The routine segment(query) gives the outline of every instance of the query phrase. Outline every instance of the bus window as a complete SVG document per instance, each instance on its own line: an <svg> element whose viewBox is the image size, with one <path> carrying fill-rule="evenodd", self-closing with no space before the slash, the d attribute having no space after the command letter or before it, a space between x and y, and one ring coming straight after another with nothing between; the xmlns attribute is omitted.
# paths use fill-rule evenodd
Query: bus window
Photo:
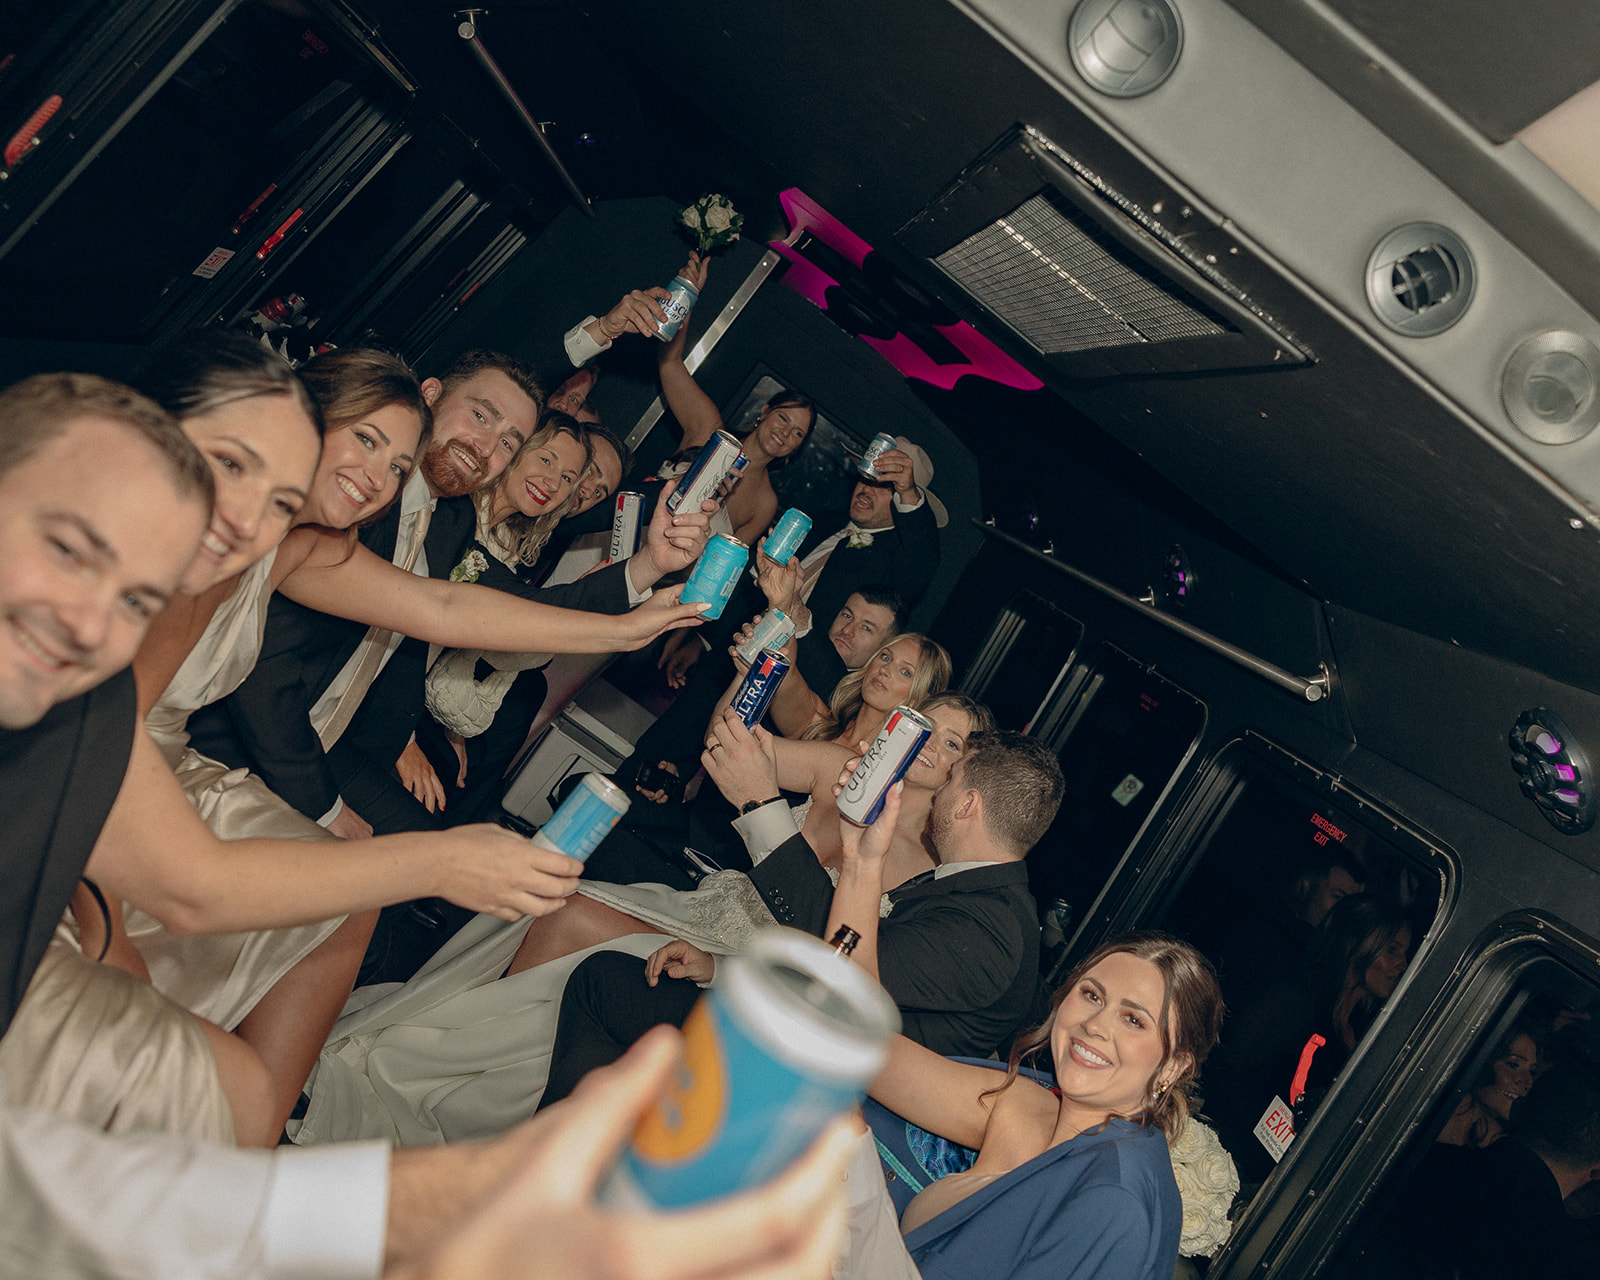
<svg viewBox="0 0 1600 1280"><path fill-rule="evenodd" d="M1246 1197L1272 1173L1290 1130L1301 1129L1398 984L1435 916L1439 893L1421 852L1403 850L1392 828L1387 839L1351 815L1355 805L1346 807L1249 755L1242 763L1225 811L1212 827L1194 871L1157 923L1202 949L1217 967L1229 1011L1220 1042L1207 1063L1201 1085L1205 1111L1238 1165Z"/></svg>
<svg viewBox="0 0 1600 1280"><path fill-rule="evenodd" d="M1428 1119L1367 1203L1368 1209L1348 1225L1342 1248L1319 1274L1375 1280L1462 1280L1521 1274L1560 1277L1600 1276L1600 1185L1587 1175L1600 1166L1600 991L1548 956L1520 973L1512 993L1483 1021L1483 1029L1456 1072L1443 1080Z"/></svg>
<svg viewBox="0 0 1600 1280"><path fill-rule="evenodd" d="M1000 728L1047 737L1044 713L1051 706L1065 707L1064 682L1083 635L1082 623L1031 592L1021 592L999 613L961 686L964 691L985 702L993 711Z"/></svg>
<svg viewBox="0 0 1600 1280"><path fill-rule="evenodd" d="M1081 921L1197 742L1205 721L1204 704L1117 649L1103 646L1059 732L1042 735L1058 752L1067 787L1057 818L1027 858L1033 895L1042 910L1054 910L1058 922ZM1043 719L1055 719L1048 708Z"/></svg>

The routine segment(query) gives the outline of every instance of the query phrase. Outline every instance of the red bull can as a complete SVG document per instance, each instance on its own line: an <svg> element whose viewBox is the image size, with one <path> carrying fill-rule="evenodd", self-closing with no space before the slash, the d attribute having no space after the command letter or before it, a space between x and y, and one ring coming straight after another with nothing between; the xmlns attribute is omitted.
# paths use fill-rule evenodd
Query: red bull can
<svg viewBox="0 0 1600 1280"><path fill-rule="evenodd" d="M798 549L813 526L811 518L797 509L791 508L782 515L763 543L762 554L778 564L786 564Z"/></svg>
<svg viewBox="0 0 1600 1280"><path fill-rule="evenodd" d="M614 562L628 559L638 551L642 536L642 524L641 517L644 499L641 493L629 491L620 491L615 494L609 559Z"/></svg>
<svg viewBox="0 0 1600 1280"><path fill-rule="evenodd" d="M764 650L781 650L793 636L797 628L793 620L781 610L772 607L758 621L751 638L737 648L738 655L745 663L753 665Z"/></svg>
<svg viewBox="0 0 1600 1280"><path fill-rule="evenodd" d="M776 691L792 664L780 650L768 649L761 652L750 668L735 695L732 706L748 728L753 729L762 719Z"/></svg>
<svg viewBox="0 0 1600 1280"><path fill-rule="evenodd" d="M695 286L681 276L675 276L666 288L669 296L666 300L656 299L668 318L656 326L656 336L665 343L674 337L692 310L698 299L699 291Z"/></svg>
<svg viewBox="0 0 1600 1280"><path fill-rule="evenodd" d="M669 511L675 514L681 510L691 513L700 512L702 502L709 498L721 502L725 496L723 486L740 475L748 461L737 439L725 431L718 430L704 445L666 500Z"/></svg>
<svg viewBox="0 0 1600 1280"><path fill-rule="evenodd" d="M712 606L700 614L702 618L713 620L720 617L748 560L749 552L747 545L729 535L717 534L711 538L683 589L680 598L683 603L710 601Z"/></svg>
<svg viewBox="0 0 1600 1280"><path fill-rule="evenodd" d="M897 1008L878 982L819 939L794 930L775 928L761 932L747 952L719 961L718 982L695 1006L684 1026L684 1059L662 1099L641 1120L601 1198L624 1209L686 1207L759 1185L784 1170L833 1118L859 1103L887 1056L889 1042L901 1026Z"/></svg>
<svg viewBox="0 0 1600 1280"><path fill-rule="evenodd" d="M859 473L869 479L880 479L875 467L876 460L886 451L899 449L899 444L895 437L886 433L879 433L874 436L864 452L858 466Z"/></svg>
<svg viewBox="0 0 1600 1280"><path fill-rule="evenodd" d="M934 730L933 722L903 704L892 713L856 769L836 802L840 815L858 826L868 826L878 819L888 792L902 778Z"/></svg>
<svg viewBox="0 0 1600 1280"><path fill-rule="evenodd" d="M628 810L630 802L624 791L602 775L588 772L532 839L534 843L584 862Z"/></svg>

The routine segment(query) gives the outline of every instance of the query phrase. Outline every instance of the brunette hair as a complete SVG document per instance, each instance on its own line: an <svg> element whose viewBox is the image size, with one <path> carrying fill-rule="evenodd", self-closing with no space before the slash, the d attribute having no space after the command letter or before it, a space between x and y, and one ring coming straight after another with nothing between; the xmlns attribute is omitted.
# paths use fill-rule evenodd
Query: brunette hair
<svg viewBox="0 0 1600 1280"><path fill-rule="evenodd" d="M1059 1006L1093 968L1113 954L1129 954L1154 964L1164 979L1163 1003L1156 1022L1164 1053L1145 1090L1147 1100L1136 1119L1160 1129L1170 1143L1178 1138L1198 1101L1191 1096L1201 1065L1218 1040L1225 1007L1216 974L1209 960L1194 947L1170 935L1155 931L1140 931L1120 935L1104 942L1076 965L1051 997L1050 1014L1040 1026L1019 1036L1012 1046L1005 1081L991 1093L1009 1087L1026 1061L1048 1048ZM1175 1058L1187 1058L1187 1063L1163 1090L1156 1081Z"/></svg>
<svg viewBox="0 0 1600 1280"><path fill-rule="evenodd" d="M402 359L378 348L339 348L317 355L302 367L299 373L323 412L324 435L353 424L392 404L410 410L418 419L422 429L412 458L420 459L427 447L432 427L432 414L415 374ZM382 515L395 498L364 514L350 528L355 529Z"/></svg>
<svg viewBox="0 0 1600 1280"><path fill-rule="evenodd" d="M911 689L905 704L917 709L928 698L941 693L948 687L953 667L947 651L935 641L922 634L907 632L886 639L879 651L903 640L911 640L919 645ZM857 716L864 704L862 690L871 666L871 661L866 666L849 673L838 682L829 701L829 717L812 722L798 735L801 740L827 740L837 737Z"/></svg>
<svg viewBox="0 0 1600 1280"><path fill-rule="evenodd" d="M754 431L762 416L774 409L789 407L801 409L808 413L806 433L798 446L789 454L771 461L766 469L770 472L782 469L810 440L815 426L816 416L815 402L808 396L800 392L780 390L767 400L751 424L739 437L741 441Z"/></svg>
<svg viewBox="0 0 1600 1280"><path fill-rule="evenodd" d="M543 387L532 370L524 361L504 353L481 349L474 349L460 354L440 378L446 394L464 381L485 370L500 371L531 399L540 413L545 409L546 397Z"/></svg>
<svg viewBox="0 0 1600 1280"><path fill-rule="evenodd" d="M983 802L983 826L990 839L1017 857L1024 857L1048 830L1056 815L1064 793L1064 779L1057 756L1038 740L1017 732L997 731L971 736L962 764L962 785L979 793Z"/></svg>
<svg viewBox="0 0 1600 1280"><path fill-rule="evenodd" d="M36 374L0 392L0 480L76 422L87 419L110 420L143 436L162 458L179 496L199 499L209 507L215 491L212 470L169 413L152 400L123 385L95 375L71 373Z"/></svg>
<svg viewBox="0 0 1600 1280"><path fill-rule="evenodd" d="M172 344L156 351L133 380L137 388L178 419L204 414L237 402L261 396L280 396L292 399L321 436L324 427L320 408L295 370L272 350L239 331L206 328L187 334Z"/></svg>
<svg viewBox="0 0 1600 1280"><path fill-rule="evenodd" d="M523 565L535 565L559 521L569 513L578 498L576 483L556 509L532 518L514 509L495 526L485 529L485 536L491 543ZM505 492L518 462L526 453L544 446L558 435L567 435L584 448L584 463L579 469L580 476L591 460L589 437L583 425L570 415L560 411L546 411L540 418L538 428L523 445L494 483L473 495L481 528L488 519L494 497Z"/></svg>
<svg viewBox="0 0 1600 1280"><path fill-rule="evenodd" d="M624 441L613 431L599 423L586 423L585 425L590 441L591 460L588 469L598 472L598 468L593 456L594 452L593 445L595 441L603 442L611 447L617 455L620 465L619 485L631 471L633 463L632 452Z"/></svg>
<svg viewBox="0 0 1600 1280"><path fill-rule="evenodd" d="M1321 1017L1335 1010L1353 978L1358 980L1409 923L1401 907L1374 895L1365 893L1345 896L1336 903L1314 933L1308 955L1308 976L1316 1010ZM1366 1021L1373 1017L1381 1002L1364 993L1355 1012ZM1351 1030L1360 1035L1362 1029L1352 1024Z"/></svg>

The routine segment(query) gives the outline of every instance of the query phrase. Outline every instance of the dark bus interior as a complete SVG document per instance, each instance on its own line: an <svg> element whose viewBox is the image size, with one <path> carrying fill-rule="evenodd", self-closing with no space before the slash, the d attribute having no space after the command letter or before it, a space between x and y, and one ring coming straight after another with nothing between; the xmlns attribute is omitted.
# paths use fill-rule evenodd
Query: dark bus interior
<svg viewBox="0 0 1600 1280"><path fill-rule="evenodd" d="M1057 822L1030 858L1033 895L1061 930L1044 963L1059 973L1110 933L1159 926L1194 940L1218 964L1237 1027L1271 1005L1261 969L1310 930L1306 884L1336 875L1392 902L1406 946L1399 983L1309 1100L1280 1159L1251 1130L1275 1096L1228 1052L1215 1071L1217 1121L1244 1181L1227 1247L1188 1266L1211 1277L1442 1276L1418 1242L1433 1141L1525 1024L1550 1051L1600 1061L1600 851L1594 771L1600 759L1600 131L1600 25L1578 0L1159 0L825 0L786 6L740 0L504 0L482 9L429 0L82 0L30 7L6 0L0 32L0 380L57 367L125 374L150 346L196 325L272 323L291 354L365 340L395 349L424 374L476 346L530 356L631 287L667 281L686 254L676 211L708 190L725 192L746 218L742 239L717 255L697 314L696 376L733 424L775 382L815 397L820 418L805 460L779 482L780 504L804 506L877 431L921 441L950 514L939 574L911 621L950 648L959 686L1059 753L1069 788ZM669 452L650 349L622 343L605 358L604 414L650 464ZM1112 71L1082 51L1114 8L1164 37ZM1600 1233L1600 1197L1582 1194L1566 1209Z"/></svg>

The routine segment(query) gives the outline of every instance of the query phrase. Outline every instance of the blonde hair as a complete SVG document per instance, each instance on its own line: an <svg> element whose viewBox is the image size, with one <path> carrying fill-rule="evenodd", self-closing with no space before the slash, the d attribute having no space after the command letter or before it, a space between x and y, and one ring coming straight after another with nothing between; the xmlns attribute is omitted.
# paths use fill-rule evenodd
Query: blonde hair
<svg viewBox="0 0 1600 1280"><path fill-rule="evenodd" d="M578 469L581 475L592 459L588 434L583 425L566 413L552 410L544 413L535 432L523 445L494 483L473 495L484 540L492 548L521 564L530 566L536 563L558 524L571 510L577 501L578 487L575 483L555 510L531 518L515 509L495 526L485 527L496 497L506 492L513 472L524 455L546 445L558 435L566 435L581 444L585 452L584 464Z"/></svg>
<svg viewBox="0 0 1600 1280"><path fill-rule="evenodd" d="M945 692L952 674L952 662L946 650L935 641L919 633L901 633L885 642L884 649L905 640L917 642L918 648L911 690L905 704L918 709L928 699ZM801 740L827 740L837 737L857 716L864 705L862 691L871 666L871 662L856 671L850 672L838 682L829 701L829 717L815 721L799 734Z"/></svg>

